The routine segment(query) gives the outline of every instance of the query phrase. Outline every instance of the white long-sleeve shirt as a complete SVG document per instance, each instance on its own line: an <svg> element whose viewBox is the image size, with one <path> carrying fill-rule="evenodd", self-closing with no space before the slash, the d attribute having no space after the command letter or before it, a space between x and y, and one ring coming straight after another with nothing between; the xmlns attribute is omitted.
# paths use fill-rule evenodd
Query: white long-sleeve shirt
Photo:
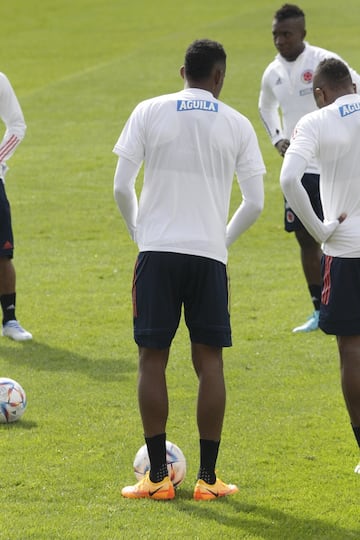
<svg viewBox="0 0 360 540"><path fill-rule="evenodd" d="M280 182L286 198L311 235L323 244L324 253L333 257L360 258L360 123L360 95L350 94L338 98L334 103L304 116L297 125L289 147L285 155L280 177ZM313 210L306 192L301 182L301 178L308 162L315 156L321 164L320 175L320 193L324 214L324 222L320 221ZM346 214L346 218L340 225L338 219L342 214Z"/></svg>
<svg viewBox="0 0 360 540"><path fill-rule="evenodd" d="M134 110L124 128L113 150L119 157L114 180L114 195L132 237L137 243L140 251L167 251L197 255L227 263L227 247L257 219L263 207L264 196L262 179L265 169L254 129L247 118L217 99L208 91L195 88L189 88L176 93L157 97L140 103ZM235 172L243 197L241 205L227 226L230 198ZM139 203L135 191L135 183L138 171L143 161L145 165L143 186Z"/></svg>
<svg viewBox="0 0 360 540"><path fill-rule="evenodd" d="M259 99L259 112L264 125L273 145L282 139L290 139L296 124L302 116L317 109L316 103L313 96L313 74L320 61L326 58L333 57L343 60L336 53L304 42L305 46L304 51L292 62L287 61L278 53L275 58L266 68L262 77ZM348 66L353 80L357 87L357 91L360 92L360 75L354 70ZM316 161L310 161L305 172L319 173L319 167Z"/></svg>
<svg viewBox="0 0 360 540"><path fill-rule="evenodd" d="M24 137L26 129L26 126L21 108L10 82L4 73L0 73L0 116L6 127L5 133L0 144L0 163L3 164L11 157L18 145Z"/></svg>

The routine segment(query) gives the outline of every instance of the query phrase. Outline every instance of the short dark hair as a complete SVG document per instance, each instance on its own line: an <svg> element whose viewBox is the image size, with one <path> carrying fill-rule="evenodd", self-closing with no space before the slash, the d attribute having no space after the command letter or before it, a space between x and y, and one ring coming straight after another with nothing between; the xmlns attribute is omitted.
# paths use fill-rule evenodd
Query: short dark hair
<svg viewBox="0 0 360 540"><path fill-rule="evenodd" d="M292 4L284 4L280 9L275 12L274 17L277 21L281 21L290 18L304 18L305 21L305 15L303 11L296 5Z"/></svg>
<svg viewBox="0 0 360 540"><path fill-rule="evenodd" d="M185 75L191 79L197 81L203 80L210 76L212 70L215 64L222 64L226 67L226 54L222 45L218 42L207 39L198 39L189 45L186 51L184 64L185 70Z"/></svg>
<svg viewBox="0 0 360 540"><path fill-rule="evenodd" d="M352 85L352 80L350 72L346 64L342 61L336 58L332 58L323 59L318 65L315 72L316 81L319 85L323 84L334 90Z"/></svg>

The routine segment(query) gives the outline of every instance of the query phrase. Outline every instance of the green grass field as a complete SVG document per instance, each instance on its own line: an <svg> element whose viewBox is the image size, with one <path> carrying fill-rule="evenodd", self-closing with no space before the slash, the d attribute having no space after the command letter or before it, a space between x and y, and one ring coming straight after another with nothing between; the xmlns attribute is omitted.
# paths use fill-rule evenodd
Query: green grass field
<svg viewBox="0 0 360 540"><path fill-rule="evenodd" d="M71 540L172 539L343 540L360 538L359 511L359 478L352 471L359 458L340 390L336 340L321 333L293 336L290 331L312 311L294 237L283 232L283 204L278 179L281 162L258 119L257 102L261 73L275 54L271 33L272 14L282 4L267 0L182 1L110 0L14 0L1 6L1 70L9 76L23 108L29 131L10 163L6 189L12 205L16 244L15 261L18 279L17 315L23 325L33 333L34 341L23 344L0 338L0 375L18 379L28 394L28 410L18 423L0 427L0 540ZM198 464L198 439L195 417L197 384L191 365L186 327L182 324L175 339L168 369L170 409L167 437L181 447L188 460L188 473L173 502L127 501L120 496L121 486L135 482L131 461L143 441L136 396L137 352L132 337L130 282L137 249L131 242L113 199L112 188L116 157L111 150L129 113L141 99L182 88L178 72L187 44L203 36L222 41L228 55L227 75L221 98L250 118L256 128L267 168L265 210L256 225L231 248L229 262L232 284L233 347L225 352L227 408L217 472L226 481L238 484L240 492L235 496L208 503L191 501ZM360 16L358 0L341 3L304 0L300 4L307 14L308 41L339 52L355 69L360 70L358 31ZM234 184L232 209L239 203L240 195Z"/></svg>

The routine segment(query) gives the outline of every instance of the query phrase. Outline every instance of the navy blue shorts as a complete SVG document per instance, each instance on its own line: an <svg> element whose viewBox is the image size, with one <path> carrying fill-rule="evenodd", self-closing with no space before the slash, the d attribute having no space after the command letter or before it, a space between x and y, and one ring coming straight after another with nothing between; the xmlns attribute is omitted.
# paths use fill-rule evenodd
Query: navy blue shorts
<svg viewBox="0 0 360 540"><path fill-rule="evenodd" d="M319 175L317 174L305 173L302 178L302 183L307 192L312 206L317 216L323 221L323 214L322 205L320 197L319 184ZM303 224L301 222L290 207L287 201L285 199L285 213L284 217L285 231L292 232L300 230L304 228Z"/></svg>
<svg viewBox="0 0 360 540"><path fill-rule="evenodd" d="M322 294L320 311L319 326L325 333L340 336L347 336L360 335L360 258L340 258L324 255L322 259Z"/></svg>
<svg viewBox="0 0 360 540"><path fill-rule="evenodd" d="M133 293L134 339L139 346L148 348L165 349L170 346L180 322L182 307L184 307L184 316L192 342L217 347L228 347L232 345L231 338L230 318L228 304L228 284L226 266L220 262L207 258L198 256L165 252L142 252L138 255L134 271Z"/></svg>
<svg viewBox="0 0 360 540"><path fill-rule="evenodd" d="M14 243L11 219L11 214L10 205L6 195L5 188L3 183L0 178L0 257L12 258L13 256Z"/></svg>

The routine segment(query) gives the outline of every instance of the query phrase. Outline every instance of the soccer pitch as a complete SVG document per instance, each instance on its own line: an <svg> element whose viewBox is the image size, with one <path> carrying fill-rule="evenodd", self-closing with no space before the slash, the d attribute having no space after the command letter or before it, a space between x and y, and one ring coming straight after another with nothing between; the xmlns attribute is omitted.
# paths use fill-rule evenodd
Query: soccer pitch
<svg viewBox="0 0 360 540"><path fill-rule="evenodd" d="M290 331L312 311L295 239L283 231L283 203L279 185L280 158L270 144L256 110L261 74L275 54L271 32L272 15L283 4L267 0L145 1L101 0L14 0L2 6L1 34L2 58L0 70L8 75L22 106L28 128L25 138L8 164L7 191L12 207L17 278L17 316L34 337L32 342L16 343L0 338L0 376L17 379L27 392L28 410L18 423L0 426L1 479L0 484L1 521L0 540L117 540L139 538L282 540L343 540L360 538L358 499L360 477L352 472L359 457L341 394L336 341L320 332L294 336ZM136 395L137 351L132 339L131 282L136 252L113 200L113 178L116 162L112 149L131 110L142 99L182 88L179 71L187 44L203 36L222 42L228 56L225 84L220 98L247 116L256 129L267 169L264 212L256 224L231 247L229 257L233 346L224 356L227 391L227 407L218 463L219 477L239 486L239 494L213 502L196 502L191 499L198 466L198 438L195 414L197 383L192 367L187 332L182 323L175 339L167 370L170 406L167 438L179 446L187 458L187 475L174 501L124 500L120 494L122 486L136 482L131 463L143 440ZM306 12L308 42L337 52L359 72L358 33L360 14L358 0L341 3L305 0L298 5ZM232 210L239 204L240 194L234 183Z"/></svg>

